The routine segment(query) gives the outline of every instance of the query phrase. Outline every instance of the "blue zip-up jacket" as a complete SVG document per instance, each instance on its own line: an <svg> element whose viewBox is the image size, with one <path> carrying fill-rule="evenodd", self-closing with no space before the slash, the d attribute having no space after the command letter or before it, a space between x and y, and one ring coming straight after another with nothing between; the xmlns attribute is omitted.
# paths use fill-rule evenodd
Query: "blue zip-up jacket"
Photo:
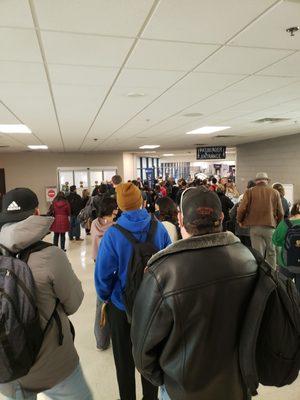
<svg viewBox="0 0 300 400"><path fill-rule="evenodd" d="M127 269L133 250L132 244L126 239L122 233L113 227L110 227L107 231L101 241L96 262L95 273L95 284L97 293L100 298L105 301L110 301L119 309L125 312L125 307L122 298L122 294L125 288L127 276ZM118 224L132 233L139 242L146 242L148 232L150 227L151 217L145 209L141 209L132 211L124 212L118 220ZM154 242L154 244L158 251L163 249L172 243L167 231L162 224L158 221Z"/></svg>

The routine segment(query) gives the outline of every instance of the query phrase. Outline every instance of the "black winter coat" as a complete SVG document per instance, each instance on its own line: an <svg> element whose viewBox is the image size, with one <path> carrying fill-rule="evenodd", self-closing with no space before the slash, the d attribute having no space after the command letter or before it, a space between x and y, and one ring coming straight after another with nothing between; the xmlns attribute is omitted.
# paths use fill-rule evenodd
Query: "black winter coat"
<svg viewBox="0 0 300 400"><path fill-rule="evenodd" d="M71 215L74 216L78 216L83 207L83 202L81 197L76 193L70 193L67 197L67 199L70 205L71 209Z"/></svg>
<svg viewBox="0 0 300 400"><path fill-rule="evenodd" d="M241 377L238 359L238 351L239 337L246 309L255 285L257 274L257 264L251 252L230 232L224 232L191 238L177 242L151 259L135 301L131 331L134 357L137 368L153 384L159 386L164 384L171 400L244 400L248 398Z"/></svg>

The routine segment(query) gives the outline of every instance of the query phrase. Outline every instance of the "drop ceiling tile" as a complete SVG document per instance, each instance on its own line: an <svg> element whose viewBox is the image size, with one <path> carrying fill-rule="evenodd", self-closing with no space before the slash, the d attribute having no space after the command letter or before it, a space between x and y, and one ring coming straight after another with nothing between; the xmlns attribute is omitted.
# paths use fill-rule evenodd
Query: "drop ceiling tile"
<svg viewBox="0 0 300 400"><path fill-rule="evenodd" d="M274 3L276 0L226 0L203 1L187 0L163 0L159 5L148 25L143 35L146 38L172 40L205 43L223 43L239 31L253 19Z"/></svg>
<svg viewBox="0 0 300 400"><path fill-rule="evenodd" d="M123 69L119 78L116 84L119 87L137 87L164 89L170 86L176 82L184 73L180 71L171 71L155 70L133 69Z"/></svg>
<svg viewBox="0 0 300 400"><path fill-rule="evenodd" d="M53 87L54 96L64 140L76 141L80 144L98 109L105 96L108 89L107 87L93 86L55 85Z"/></svg>
<svg viewBox="0 0 300 400"><path fill-rule="evenodd" d="M10 112L9 112L7 108L0 103L0 124L18 124L19 122L14 115ZM2 99L1 99L2 101L4 100ZM0 134L1 136L1 132Z"/></svg>
<svg viewBox="0 0 300 400"><path fill-rule="evenodd" d="M106 68L100 67L78 66L65 65L53 64L48 64L49 69L52 83L57 84L82 85L101 86L105 85L109 87L112 83L120 68Z"/></svg>
<svg viewBox="0 0 300 400"><path fill-rule="evenodd" d="M103 35L126 36L136 36L148 14L153 3L153 0L128 0L124 1L116 0L78 0L74 1L66 0L35 0L37 13L41 29L45 29L63 31L89 33L94 33Z"/></svg>
<svg viewBox="0 0 300 400"><path fill-rule="evenodd" d="M198 67L197 71L221 73L246 74L251 74L287 56L293 52L286 50L263 49L257 48L235 47L230 47L226 46Z"/></svg>
<svg viewBox="0 0 300 400"><path fill-rule="evenodd" d="M140 40L134 50L126 65L127 68L148 69L160 70L183 71L187 71L193 68L219 47L215 45L204 45L187 43L171 42L165 42L153 40Z"/></svg>
<svg viewBox="0 0 300 400"><path fill-rule="evenodd" d="M300 67L299 69L300 61L300 51L298 51L287 58L269 67L268 67L259 73L259 75L266 75L281 76L296 77L300 77Z"/></svg>
<svg viewBox="0 0 300 400"><path fill-rule="evenodd" d="M44 45L46 54L47 62L59 64L66 64L86 66L92 66L115 67L121 66L133 42L133 39L105 37L86 35L51 32L42 32L42 38Z"/></svg>
<svg viewBox="0 0 300 400"><path fill-rule="evenodd" d="M285 49L291 49L300 50L300 36L299 32L292 38L286 31L287 28L295 26L299 26L300 6L300 1L282 1L271 11L257 21L245 31L244 31L231 43L235 45L242 45L254 47L263 47Z"/></svg>
<svg viewBox="0 0 300 400"><path fill-rule="evenodd" d="M27 62L42 62L35 31L33 30L20 29L4 28L0 28L0 60Z"/></svg>
<svg viewBox="0 0 300 400"><path fill-rule="evenodd" d="M0 82L5 83L40 83L45 82L46 78L45 70L43 64L39 63L26 63L10 61L0 61Z"/></svg>
<svg viewBox="0 0 300 400"><path fill-rule="evenodd" d="M6 105L33 131L41 140L47 144L57 144L60 140L58 128L47 84L36 84L14 83L7 84L0 83L0 88L1 98Z"/></svg>
<svg viewBox="0 0 300 400"><path fill-rule="evenodd" d="M1 0L1 4L0 6L1 10L0 15L0 26L10 27L33 28L33 22L30 10L29 3L27 0Z"/></svg>

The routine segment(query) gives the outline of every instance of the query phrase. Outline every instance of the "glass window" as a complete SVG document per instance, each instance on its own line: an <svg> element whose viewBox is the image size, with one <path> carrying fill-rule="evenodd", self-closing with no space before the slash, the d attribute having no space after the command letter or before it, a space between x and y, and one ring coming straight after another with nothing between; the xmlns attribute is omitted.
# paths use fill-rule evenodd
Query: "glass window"
<svg viewBox="0 0 300 400"><path fill-rule="evenodd" d="M67 186L69 187L74 184L73 179L73 171L59 171L59 177L60 189L63 190L65 189L65 186Z"/></svg>
<svg viewBox="0 0 300 400"><path fill-rule="evenodd" d="M105 171L105 170L103 171L104 179L105 183L107 180L108 182L112 180L111 179L115 174L116 176L116 170L107 170Z"/></svg>
<svg viewBox="0 0 300 400"><path fill-rule="evenodd" d="M102 172L103 171L90 170L90 182L91 188L95 188L96 185L100 185L101 184L103 179Z"/></svg>
<svg viewBox="0 0 300 400"><path fill-rule="evenodd" d="M147 168L147 160L144 156L142 159L142 168Z"/></svg>
<svg viewBox="0 0 300 400"><path fill-rule="evenodd" d="M88 171L76 171L75 169L74 174L75 179L75 184L77 188L77 193L81 195L82 190L88 188Z"/></svg>

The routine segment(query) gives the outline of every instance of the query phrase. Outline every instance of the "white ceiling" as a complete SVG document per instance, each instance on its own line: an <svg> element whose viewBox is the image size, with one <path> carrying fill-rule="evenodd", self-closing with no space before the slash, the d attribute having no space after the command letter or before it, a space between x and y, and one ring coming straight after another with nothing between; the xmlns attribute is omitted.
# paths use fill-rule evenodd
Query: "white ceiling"
<svg viewBox="0 0 300 400"><path fill-rule="evenodd" d="M44 0L0 0L0 123L24 123L32 129L32 134L0 134L0 146L0 151L25 151L28 144L47 144L51 151L109 151L114 150L135 151L142 144L160 144L162 152L191 149L197 144L226 144L230 146L300 132L300 32L291 38L286 32L286 28L300 25L300 0ZM206 125L217 124L232 126L223 133L232 137L218 138L216 134L203 136L185 135L185 132ZM267 117L290 118L277 124L256 124L255 120ZM202 113L197 117L186 117L186 113ZM141 93L141 97L128 97L128 93Z"/></svg>

